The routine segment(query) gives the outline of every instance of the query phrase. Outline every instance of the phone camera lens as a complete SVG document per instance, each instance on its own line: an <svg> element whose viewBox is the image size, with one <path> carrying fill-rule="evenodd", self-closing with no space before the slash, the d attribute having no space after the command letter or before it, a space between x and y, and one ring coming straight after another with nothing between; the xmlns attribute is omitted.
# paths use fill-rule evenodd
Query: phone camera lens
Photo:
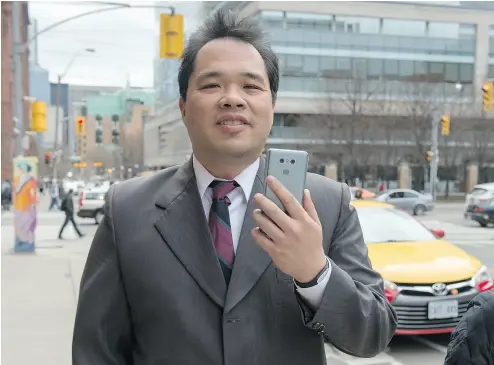
<svg viewBox="0 0 494 365"><path fill-rule="evenodd" d="M295 162L295 160L293 158L290 162L292 163L290 164L294 164Z"/></svg>
<svg viewBox="0 0 494 365"><path fill-rule="evenodd" d="M284 158L280 159L280 163L284 163L284 159L282 159Z"/></svg>

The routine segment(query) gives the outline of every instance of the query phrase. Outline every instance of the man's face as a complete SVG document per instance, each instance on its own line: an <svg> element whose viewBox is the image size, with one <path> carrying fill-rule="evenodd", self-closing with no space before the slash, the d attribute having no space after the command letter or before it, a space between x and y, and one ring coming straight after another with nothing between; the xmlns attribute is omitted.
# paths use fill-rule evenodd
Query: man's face
<svg viewBox="0 0 494 365"><path fill-rule="evenodd" d="M199 156L246 159L255 159L260 155L271 129L274 111L268 77L263 59L254 47L241 41L229 39L217 39L206 44L198 53L195 63L195 68L189 80L186 102L180 99L180 109L193 146L194 153Z"/></svg>

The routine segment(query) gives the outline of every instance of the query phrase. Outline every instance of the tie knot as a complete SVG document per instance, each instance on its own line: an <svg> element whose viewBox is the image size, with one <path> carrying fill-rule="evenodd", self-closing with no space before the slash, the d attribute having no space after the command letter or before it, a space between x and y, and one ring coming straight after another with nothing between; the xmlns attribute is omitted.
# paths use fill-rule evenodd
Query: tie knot
<svg viewBox="0 0 494 365"><path fill-rule="evenodd" d="M210 185L210 186L213 190L213 199L225 199L226 196L236 188L240 185L235 181L228 181L214 180Z"/></svg>

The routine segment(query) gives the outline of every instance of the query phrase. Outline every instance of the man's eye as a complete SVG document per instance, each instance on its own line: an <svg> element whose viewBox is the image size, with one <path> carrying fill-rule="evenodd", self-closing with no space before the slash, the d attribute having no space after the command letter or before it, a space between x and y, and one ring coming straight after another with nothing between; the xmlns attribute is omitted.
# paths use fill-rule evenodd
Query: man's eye
<svg viewBox="0 0 494 365"><path fill-rule="evenodd" d="M217 84L208 84L204 86L203 85L202 89L212 88L220 86Z"/></svg>
<svg viewBox="0 0 494 365"><path fill-rule="evenodd" d="M259 86L250 84L249 85L245 85L245 88L254 89L261 89Z"/></svg>

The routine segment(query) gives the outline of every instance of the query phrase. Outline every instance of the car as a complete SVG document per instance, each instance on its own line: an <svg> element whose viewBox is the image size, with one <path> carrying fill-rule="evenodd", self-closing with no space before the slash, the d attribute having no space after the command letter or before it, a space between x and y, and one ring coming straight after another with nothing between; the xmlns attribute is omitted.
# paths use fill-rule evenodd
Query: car
<svg viewBox="0 0 494 365"><path fill-rule="evenodd" d="M493 279L488 269L476 258L444 239L444 230L428 229L407 212L388 203L368 200L355 200L350 203L356 209L373 268L383 276L386 298L396 311L398 323L395 335L418 335L451 333L467 309L468 304L477 294L494 288Z"/></svg>
<svg viewBox="0 0 494 365"><path fill-rule="evenodd" d="M479 184L474 186L472 190L466 195L465 204L464 217L468 220L472 218L472 214L473 212L474 206L479 204L486 203L492 199L494 199L494 183L485 183L483 184Z"/></svg>
<svg viewBox="0 0 494 365"><path fill-rule="evenodd" d="M94 219L96 224L99 224L102 220L104 216L104 207L106 194L109 189L109 185L104 184L100 186L84 190L79 197L79 209L77 213L77 217L83 218Z"/></svg>
<svg viewBox="0 0 494 365"><path fill-rule="evenodd" d="M387 191L376 197L376 200L388 203L414 214L415 215L423 215L425 212L434 210L434 202L433 197L429 194L423 194L413 190L409 189L393 189Z"/></svg>
<svg viewBox="0 0 494 365"><path fill-rule="evenodd" d="M468 205L467 212L465 212L469 214L469 219L475 221L479 223L481 227L487 227L490 223L494 224L494 198L491 200L477 204Z"/></svg>

